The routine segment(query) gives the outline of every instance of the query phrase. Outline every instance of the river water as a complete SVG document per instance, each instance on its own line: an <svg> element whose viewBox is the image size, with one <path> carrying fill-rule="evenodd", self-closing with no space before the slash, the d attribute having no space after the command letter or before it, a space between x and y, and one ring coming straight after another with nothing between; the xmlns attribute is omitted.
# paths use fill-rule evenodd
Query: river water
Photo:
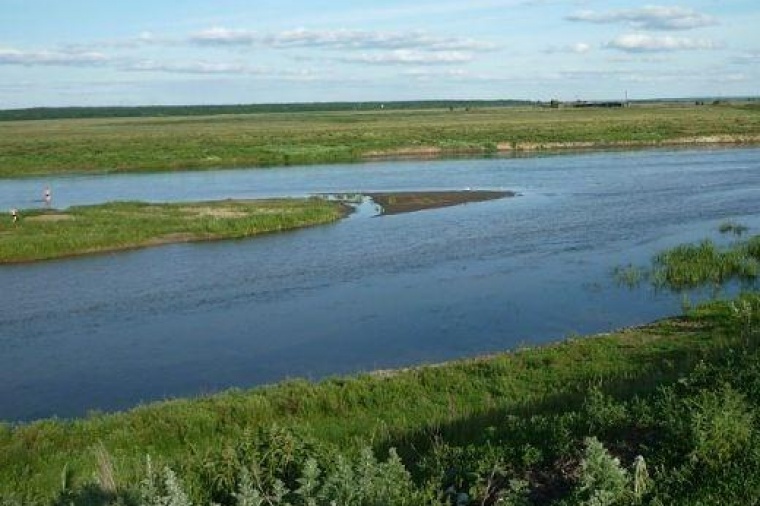
<svg viewBox="0 0 760 506"><path fill-rule="evenodd" d="M639 324L680 312L681 297L644 288L633 291L617 287L610 273L615 266L630 263L645 265L656 251L681 242L718 236L717 226L728 218L748 225L755 234L760 224L760 148L580 153L538 157L385 162L345 165L162 174L92 176L1 181L0 208L35 206L46 183L52 185L54 207L127 199L165 201L300 195L330 192L460 189L467 188L517 190L518 197L399 215L374 217L361 212L336 224L244 240L176 245L32 264L0 266L0 420L80 416L91 410L113 411L158 399L209 393L233 386L248 387L294 377L318 379L326 376L443 361Z"/></svg>

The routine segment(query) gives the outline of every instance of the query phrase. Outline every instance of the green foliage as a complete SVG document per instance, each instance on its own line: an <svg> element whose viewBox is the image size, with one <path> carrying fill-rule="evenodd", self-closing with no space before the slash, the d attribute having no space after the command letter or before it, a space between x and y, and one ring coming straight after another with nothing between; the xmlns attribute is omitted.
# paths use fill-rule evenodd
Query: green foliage
<svg viewBox="0 0 760 506"><path fill-rule="evenodd" d="M675 289L682 289L696 287L709 283L720 285L732 279L755 279L758 274L758 259L747 254L741 246L735 246L726 250L721 250L712 241L707 240L695 245L689 244L678 246L660 254L654 260L655 267L653 277L657 283Z"/></svg>
<svg viewBox="0 0 760 506"><path fill-rule="evenodd" d="M651 486L651 480L643 456L639 455L634 459L631 472L624 468L617 457L613 457L599 440L595 437L589 437L584 440L584 452L580 467L580 475L577 487L573 495L575 502L580 505L603 506L641 504Z"/></svg>
<svg viewBox="0 0 760 506"><path fill-rule="evenodd" d="M584 441L585 449L580 469L581 473L576 498L579 504L594 506L610 506L624 503L629 495L629 483L631 479L628 473L621 465L619 459L612 457L605 448L603 444L594 437L590 437Z"/></svg>
<svg viewBox="0 0 760 506"><path fill-rule="evenodd" d="M597 433L602 430L607 428L619 426L627 422L629 415L624 404L617 402L609 396L604 393L600 388L595 386L589 389L588 393L583 406L584 410L584 419L587 425L589 433Z"/></svg>
<svg viewBox="0 0 760 506"><path fill-rule="evenodd" d="M140 506L192 506L192 503L183 489L180 481L175 474L169 467L165 467L161 473L155 472L152 467L150 458L148 456L146 466L146 475L140 485Z"/></svg>
<svg viewBox="0 0 760 506"><path fill-rule="evenodd" d="M640 267L628 264L630 265L616 267L613 272L613 276L616 282L620 286L624 286L631 289L636 288L640 285L643 280L645 280L648 274L646 270Z"/></svg>
<svg viewBox="0 0 760 506"><path fill-rule="evenodd" d="M236 486L223 491L229 495L222 503L237 506L327 506L339 504L343 506L386 506L423 505L424 496L416 490L409 473L395 451L391 449L387 462L379 462L370 448L364 448L357 457L350 459L339 453L333 461L326 461L324 471L314 457L306 456L300 466L300 474L289 487L279 476L281 471L254 465L252 470L245 466L239 467ZM178 506L190 504L188 497L182 489L175 474L167 466L160 477L154 473L148 460L147 474L140 487L141 506Z"/></svg>
<svg viewBox="0 0 760 506"><path fill-rule="evenodd" d="M738 236L742 235L748 231L748 227L744 225L731 221L727 221L720 224L718 229L721 234L732 234Z"/></svg>
<svg viewBox="0 0 760 506"><path fill-rule="evenodd" d="M688 402L688 415L690 422L693 449L691 453L691 458L710 469L715 469L729 464L735 455L744 450L752 437L753 429L754 415L745 401L744 396L729 385L723 385L717 390L704 390Z"/></svg>
<svg viewBox="0 0 760 506"><path fill-rule="evenodd" d="M746 240L736 242L726 247L719 247L710 239L694 244L682 244L655 255L650 269L630 265L617 267L612 274L619 285L635 288L645 279L650 279L656 287L664 287L678 291L709 285L719 287L730 281L738 280L748 285L756 281L760 272L760 236L754 236Z"/></svg>

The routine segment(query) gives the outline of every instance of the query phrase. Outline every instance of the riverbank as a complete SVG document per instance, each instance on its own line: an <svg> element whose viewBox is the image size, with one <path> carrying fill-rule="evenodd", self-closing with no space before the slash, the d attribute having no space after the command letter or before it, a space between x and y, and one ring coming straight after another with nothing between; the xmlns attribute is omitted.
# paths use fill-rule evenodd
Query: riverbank
<svg viewBox="0 0 760 506"><path fill-rule="evenodd" d="M0 264L36 261L70 256L118 251L174 243L243 238L265 233L288 230L336 221L350 212L350 207L342 203L313 198L307 199L232 200L205 202L160 204L137 202L115 202L98 205L72 207L66 210L44 209L21 210L18 222L14 223L9 216L0 219Z"/></svg>
<svg viewBox="0 0 760 506"><path fill-rule="evenodd" d="M757 336L744 317L735 319L731 303L714 303L681 317L594 337L571 339L552 345L408 370L330 379L316 384L298 380L248 391L234 390L206 397L155 403L117 414L96 414L72 421L48 420L16 426L0 425L0 491L27 504L48 504L55 498L75 502L89 496L138 498L138 483L146 481L146 456L150 456L153 470L172 469L175 482L197 503L236 504L232 493L241 490L241 469L247 465L265 491L276 477L294 491L309 459L325 473L335 473L336 458L350 469L361 448L370 448L380 457L363 457L375 480L390 479L413 502L389 500L387 504L429 504L448 487L481 499L493 493L511 493L512 483L537 505L570 496L582 470L585 438L596 437L619 459L618 466L629 467L638 453L644 455L660 498L681 489L667 480L699 467L721 464L723 473L745 463L744 451L753 433L715 424L723 414L739 423L759 409L748 375L759 371L736 366L741 356L754 357ZM743 299L750 309L750 323L758 317L758 298ZM384 463L389 448L396 448L402 460ZM730 489L725 497L735 497L741 491ZM718 373L726 375L719 381L709 378ZM698 432L689 437L692 420ZM164 482L151 475L161 491ZM498 480L485 487L489 476Z"/></svg>
<svg viewBox="0 0 760 506"><path fill-rule="evenodd" d="M434 146L407 147L366 153L363 158L370 160L401 159L417 158L421 159L438 158L455 155L475 155L497 154L501 155L520 154L527 154L539 152L556 152L587 151L611 149L638 149L664 147L754 146L760 144L760 134L755 135L710 135L645 141L641 140L599 141L560 141L538 142L506 142L498 143L495 148L489 147L477 147L448 149Z"/></svg>
<svg viewBox="0 0 760 506"><path fill-rule="evenodd" d="M165 171L235 167L258 167L364 161L378 158L451 156L620 147L627 148L678 145L760 144L760 111L756 105L745 104L705 105L638 105L619 109L512 107L481 108L451 111L447 109L310 112L179 117L71 119L0 122L0 176L5 178L63 174Z"/></svg>

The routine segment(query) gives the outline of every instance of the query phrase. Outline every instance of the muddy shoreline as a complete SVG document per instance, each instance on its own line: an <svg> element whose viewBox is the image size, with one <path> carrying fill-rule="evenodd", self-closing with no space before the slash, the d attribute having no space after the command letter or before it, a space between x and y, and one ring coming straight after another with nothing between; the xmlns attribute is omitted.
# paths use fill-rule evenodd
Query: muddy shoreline
<svg viewBox="0 0 760 506"><path fill-rule="evenodd" d="M474 156L488 154L494 155L525 154L531 154L539 152L554 152L559 153L577 151L589 151L613 149L647 149L663 147L757 146L760 142L760 135L754 134L739 135L724 134L674 138L670 139L638 141L634 140L618 141L571 141L549 142L498 142L494 150L476 146L468 147L461 147L454 149L435 146L423 146L405 147L393 149L368 151L362 154L361 159L367 161L373 161L403 159L435 159L453 156Z"/></svg>
<svg viewBox="0 0 760 506"><path fill-rule="evenodd" d="M508 191L480 190L452 190L450 191L423 191L401 192L379 192L363 193L380 206L382 215L392 215L466 204L517 196L516 192Z"/></svg>

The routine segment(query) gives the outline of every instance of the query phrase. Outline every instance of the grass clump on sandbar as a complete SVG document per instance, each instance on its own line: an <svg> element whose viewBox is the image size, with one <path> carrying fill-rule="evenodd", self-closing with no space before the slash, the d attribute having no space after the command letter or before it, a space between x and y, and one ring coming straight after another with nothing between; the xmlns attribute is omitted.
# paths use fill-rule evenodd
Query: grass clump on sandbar
<svg viewBox="0 0 760 506"><path fill-rule="evenodd" d="M71 207L65 210L36 209L20 211L20 220L15 224L10 217L0 219L0 263L8 263L41 260L91 253L113 251L171 243L240 238L265 233L292 229L335 221L350 211L346 205L315 198L305 199L231 200L190 203L115 202L96 205Z"/></svg>

